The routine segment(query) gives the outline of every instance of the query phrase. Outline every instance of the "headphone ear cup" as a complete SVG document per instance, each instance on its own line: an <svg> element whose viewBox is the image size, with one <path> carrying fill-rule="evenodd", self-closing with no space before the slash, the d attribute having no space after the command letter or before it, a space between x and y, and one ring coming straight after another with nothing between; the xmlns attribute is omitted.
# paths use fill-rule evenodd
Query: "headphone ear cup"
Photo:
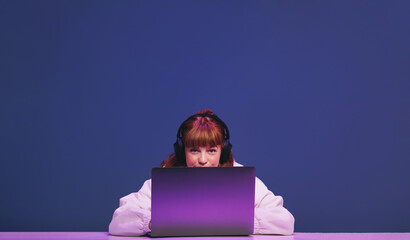
<svg viewBox="0 0 410 240"><path fill-rule="evenodd" d="M232 147L232 145L229 140L225 140L224 142L224 146L221 151L220 163L226 163L224 162L228 161L228 159L230 155Z"/></svg>
<svg viewBox="0 0 410 240"><path fill-rule="evenodd" d="M182 164L185 163L185 149L182 140L178 139L177 140L174 144L174 151L176 158L177 161Z"/></svg>

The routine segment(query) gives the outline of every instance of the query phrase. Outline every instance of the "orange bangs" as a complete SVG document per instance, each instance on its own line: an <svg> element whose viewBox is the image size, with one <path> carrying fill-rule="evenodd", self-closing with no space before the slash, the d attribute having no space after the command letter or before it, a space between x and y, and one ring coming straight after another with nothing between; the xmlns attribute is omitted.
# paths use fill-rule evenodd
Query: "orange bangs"
<svg viewBox="0 0 410 240"><path fill-rule="evenodd" d="M200 117L186 124L188 125L187 129L191 129L184 133L183 134L183 141L186 147L195 147L208 146L213 147L219 145L223 146L223 140L222 129L208 117Z"/></svg>

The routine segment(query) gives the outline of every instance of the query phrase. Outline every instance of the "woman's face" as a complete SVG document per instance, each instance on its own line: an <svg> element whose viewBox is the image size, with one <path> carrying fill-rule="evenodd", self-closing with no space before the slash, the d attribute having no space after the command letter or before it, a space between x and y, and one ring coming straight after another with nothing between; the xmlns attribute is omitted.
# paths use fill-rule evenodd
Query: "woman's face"
<svg viewBox="0 0 410 240"><path fill-rule="evenodd" d="M188 167L218 167L221 153L221 145L220 145L212 147L208 146L202 147L185 147L185 151L186 161Z"/></svg>

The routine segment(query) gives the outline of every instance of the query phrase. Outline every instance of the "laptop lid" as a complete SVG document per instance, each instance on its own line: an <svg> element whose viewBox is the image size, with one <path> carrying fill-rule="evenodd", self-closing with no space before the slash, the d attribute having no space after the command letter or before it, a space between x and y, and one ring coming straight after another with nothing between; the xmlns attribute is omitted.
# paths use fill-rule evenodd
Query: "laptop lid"
<svg viewBox="0 0 410 240"><path fill-rule="evenodd" d="M215 235L249 235L253 233L254 221L255 175L255 167L207 167L199 168L177 167L175 168L152 168L152 175L151 229L151 236L192 236Z"/></svg>

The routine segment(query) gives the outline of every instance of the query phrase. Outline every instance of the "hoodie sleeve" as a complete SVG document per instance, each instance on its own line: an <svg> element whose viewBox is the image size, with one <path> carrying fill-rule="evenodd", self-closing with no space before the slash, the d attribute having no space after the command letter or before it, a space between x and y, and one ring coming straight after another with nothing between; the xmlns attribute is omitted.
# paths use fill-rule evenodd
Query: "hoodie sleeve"
<svg viewBox="0 0 410 240"><path fill-rule="evenodd" d="M149 223L151 219L151 178L144 183L142 187L138 192L132 193L120 199L119 208L116 209L114 213L110 224L109 225L109 233L113 235L132 236L139 236L144 235L150 231L149 227Z"/></svg>
<svg viewBox="0 0 410 240"><path fill-rule="evenodd" d="M294 230L294 217L287 209L283 207L283 198L280 196L275 196L265 185L260 179L256 178L255 181L255 209L254 230L254 234L274 234L289 235L293 234Z"/></svg>

